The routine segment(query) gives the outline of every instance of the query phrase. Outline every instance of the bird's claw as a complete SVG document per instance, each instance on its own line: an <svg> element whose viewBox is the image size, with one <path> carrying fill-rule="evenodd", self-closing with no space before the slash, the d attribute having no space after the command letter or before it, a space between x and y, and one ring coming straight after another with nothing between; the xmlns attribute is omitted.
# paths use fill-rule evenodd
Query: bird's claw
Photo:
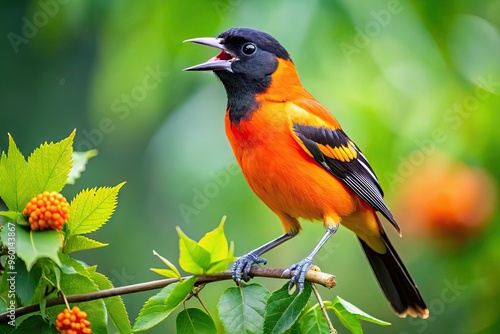
<svg viewBox="0 0 500 334"><path fill-rule="evenodd" d="M239 287L242 279L246 282L248 282L250 278L249 276L249 272L253 264L266 264L268 261L251 252L237 259L233 264L232 269L231 267L232 278Z"/></svg>
<svg viewBox="0 0 500 334"><path fill-rule="evenodd" d="M307 257L297 263L292 265L283 272L283 275L289 275L294 271L289 284L288 291L290 292L294 286L297 286L298 294L300 294L303 290L307 271L313 266L312 258Z"/></svg>

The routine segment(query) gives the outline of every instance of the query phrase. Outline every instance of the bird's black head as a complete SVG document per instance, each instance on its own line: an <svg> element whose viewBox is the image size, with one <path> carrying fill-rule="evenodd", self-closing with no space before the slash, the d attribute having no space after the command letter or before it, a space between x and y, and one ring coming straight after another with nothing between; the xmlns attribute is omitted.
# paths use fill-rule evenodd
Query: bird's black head
<svg viewBox="0 0 500 334"><path fill-rule="evenodd" d="M238 27L230 29L222 33L216 38L195 38L187 41L219 48L221 52L207 62L184 69L188 71L213 71L224 84L228 97L228 106L234 114L247 114L249 110L239 111L234 109L238 109L255 107L255 95L264 92L272 82L272 75L278 67L278 58L290 60L289 54L277 40L265 32L249 28Z"/></svg>
<svg viewBox="0 0 500 334"><path fill-rule="evenodd" d="M207 45L221 49L220 53L205 63L190 67L184 70L193 71L205 71L210 70L215 72L219 76L225 77L225 72L255 80L260 80L273 73L278 65L277 58L290 59L289 54L277 40L265 32L249 28L238 27L240 28L232 28L222 33L216 38L207 37L191 39L186 41Z"/></svg>

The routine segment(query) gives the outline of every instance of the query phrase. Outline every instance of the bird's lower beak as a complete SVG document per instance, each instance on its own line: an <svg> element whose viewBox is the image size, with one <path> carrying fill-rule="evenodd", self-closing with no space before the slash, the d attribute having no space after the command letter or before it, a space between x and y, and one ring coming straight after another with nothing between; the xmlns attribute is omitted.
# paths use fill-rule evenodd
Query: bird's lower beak
<svg viewBox="0 0 500 334"><path fill-rule="evenodd" d="M205 45L217 48L222 51L217 55L206 62L201 64L189 67L184 69L186 71L219 71L224 70L232 72L231 66L232 62L236 60L236 57L227 51L225 47L221 42L221 39L217 38L206 37L202 38L198 38L190 39L183 42L191 42Z"/></svg>

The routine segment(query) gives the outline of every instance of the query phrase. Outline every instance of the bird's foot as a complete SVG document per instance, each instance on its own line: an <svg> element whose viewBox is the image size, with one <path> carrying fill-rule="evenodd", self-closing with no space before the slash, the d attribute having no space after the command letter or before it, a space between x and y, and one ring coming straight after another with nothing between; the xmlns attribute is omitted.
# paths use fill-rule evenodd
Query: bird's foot
<svg viewBox="0 0 500 334"><path fill-rule="evenodd" d="M312 257L307 257L297 263L292 265L283 272L283 275L289 275L293 271L294 271L289 284L288 290L291 291L294 286L297 286L298 294L300 294L303 290L307 271L313 267Z"/></svg>
<svg viewBox="0 0 500 334"><path fill-rule="evenodd" d="M253 264L264 264L264 265L268 262L254 253L252 252L242 256L235 261L231 269L232 277L236 284L240 285L242 278L244 282L248 282L250 278L249 276L249 272Z"/></svg>

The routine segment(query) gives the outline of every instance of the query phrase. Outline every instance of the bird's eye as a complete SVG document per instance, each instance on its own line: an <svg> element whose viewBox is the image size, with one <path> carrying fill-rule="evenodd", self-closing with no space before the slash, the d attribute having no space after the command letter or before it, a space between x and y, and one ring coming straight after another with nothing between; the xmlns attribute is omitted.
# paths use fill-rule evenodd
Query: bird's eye
<svg viewBox="0 0 500 334"><path fill-rule="evenodd" d="M255 52L257 48L255 44L251 43L245 43L242 48L242 52L246 55L251 55Z"/></svg>

